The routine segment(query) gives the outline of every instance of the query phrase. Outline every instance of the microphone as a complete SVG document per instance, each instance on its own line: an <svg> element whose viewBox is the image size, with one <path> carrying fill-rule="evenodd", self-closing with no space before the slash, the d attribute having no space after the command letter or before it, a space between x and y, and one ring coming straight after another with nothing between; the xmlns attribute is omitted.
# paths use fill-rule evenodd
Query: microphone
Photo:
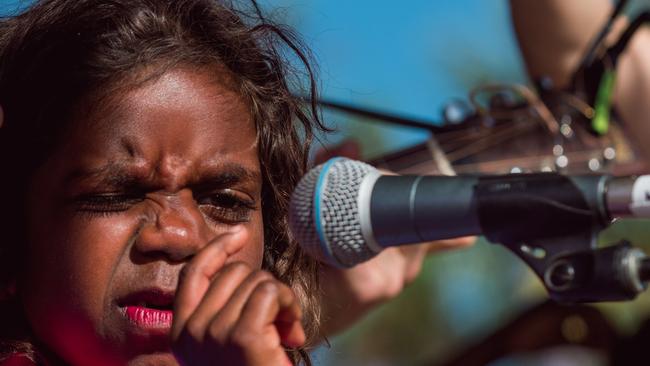
<svg viewBox="0 0 650 366"><path fill-rule="evenodd" d="M351 267L369 259L387 247L472 235L485 235L492 243L517 244L544 239L560 238L606 226L615 218L626 217L650 218L650 175L635 177L614 177L607 175L585 175L567 176L554 173L513 174L489 176L473 175L449 176L404 176L384 175L368 164L344 158L335 158L312 169L301 179L291 197L289 223L292 234L306 252L320 261L339 268Z"/></svg>

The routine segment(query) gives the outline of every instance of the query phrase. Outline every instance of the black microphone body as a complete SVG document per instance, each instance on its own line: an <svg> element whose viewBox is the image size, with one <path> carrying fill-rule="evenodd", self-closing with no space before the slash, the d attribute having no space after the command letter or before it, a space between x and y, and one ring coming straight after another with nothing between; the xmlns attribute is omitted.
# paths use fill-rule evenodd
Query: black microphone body
<svg viewBox="0 0 650 366"><path fill-rule="evenodd" d="M485 235L491 242L512 245L584 234L595 244L595 233L609 224L614 218L627 216L650 217L650 176L632 177L614 177L607 175L589 175L567 176L555 173L515 174L488 176L471 175L459 176L403 176L383 175L370 165L343 158L336 158L311 170L300 182L292 195L290 213L290 228L304 250L316 258L333 266L350 267L369 259L387 247L472 235Z"/></svg>
<svg viewBox="0 0 650 366"><path fill-rule="evenodd" d="M610 220L605 201L605 190L610 176L585 175L569 177L553 173L515 174L496 176L382 176L377 179L372 190L370 202L370 223L375 241L382 247L482 234L492 241L506 244L534 239L564 236L569 233L607 224Z"/></svg>

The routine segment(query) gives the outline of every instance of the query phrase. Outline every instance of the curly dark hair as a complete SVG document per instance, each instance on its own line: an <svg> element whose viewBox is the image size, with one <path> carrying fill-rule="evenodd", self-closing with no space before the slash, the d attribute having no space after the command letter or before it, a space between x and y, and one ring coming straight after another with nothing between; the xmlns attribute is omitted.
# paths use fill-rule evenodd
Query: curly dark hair
<svg viewBox="0 0 650 366"><path fill-rule="evenodd" d="M288 201L293 188L306 169L308 148L315 130L327 130L320 120L316 104L316 85L308 53L288 28L271 23L262 13L255 0L242 5L225 0L41 0L23 12L0 20L0 101L5 113L5 123L0 129L0 167L9 174L0 180L1 191L20 193L3 195L0 231L5 235L0 244L0 288L8 288L20 269L25 239L25 196L33 175L61 140L72 112L83 96L92 93L108 94L143 80L133 80L146 66L148 78L159 76L177 66L217 66L228 70L248 104L259 135L259 155L263 178L262 206L265 231L264 267L295 290L302 302L309 345L314 343L318 335L319 308L317 299L318 283L318 265L303 254L289 233L287 222ZM1 324L0 336L10 340L18 336L16 319L10 327ZM299 86L306 76L308 82L301 92L309 96L306 102L292 95L291 89ZM310 362L303 349L289 354L296 363L301 359ZM286 60L291 52L300 61L298 69Z"/></svg>

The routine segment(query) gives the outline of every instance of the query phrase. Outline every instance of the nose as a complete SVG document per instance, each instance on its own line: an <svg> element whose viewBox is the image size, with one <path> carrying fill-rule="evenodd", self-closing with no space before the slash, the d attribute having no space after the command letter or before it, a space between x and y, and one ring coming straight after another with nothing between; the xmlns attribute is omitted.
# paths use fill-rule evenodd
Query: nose
<svg viewBox="0 0 650 366"><path fill-rule="evenodd" d="M215 235L207 224L194 199L190 190L184 190L173 194L152 194L148 197L152 200L154 215L143 223L135 242L135 246L138 251L148 257L162 256L173 262L179 262L189 259L206 245Z"/></svg>

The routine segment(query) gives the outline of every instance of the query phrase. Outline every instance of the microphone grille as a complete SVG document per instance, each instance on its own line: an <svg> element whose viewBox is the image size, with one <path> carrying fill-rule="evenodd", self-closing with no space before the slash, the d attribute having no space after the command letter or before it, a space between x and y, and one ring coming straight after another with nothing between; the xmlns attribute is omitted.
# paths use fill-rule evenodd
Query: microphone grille
<svg viewBox="0 0 650 366"><path fill-rule="evenodd" d="M370 249L363 238L359 213L358 200L361 183L368 174L377 170L365 163L343 158L336 158L314 168L304 176L297 186L292 196L289 219L291 231L306 252L310 255L321 261L337 267L351 267L376 255L374 251Z"/></svg>

